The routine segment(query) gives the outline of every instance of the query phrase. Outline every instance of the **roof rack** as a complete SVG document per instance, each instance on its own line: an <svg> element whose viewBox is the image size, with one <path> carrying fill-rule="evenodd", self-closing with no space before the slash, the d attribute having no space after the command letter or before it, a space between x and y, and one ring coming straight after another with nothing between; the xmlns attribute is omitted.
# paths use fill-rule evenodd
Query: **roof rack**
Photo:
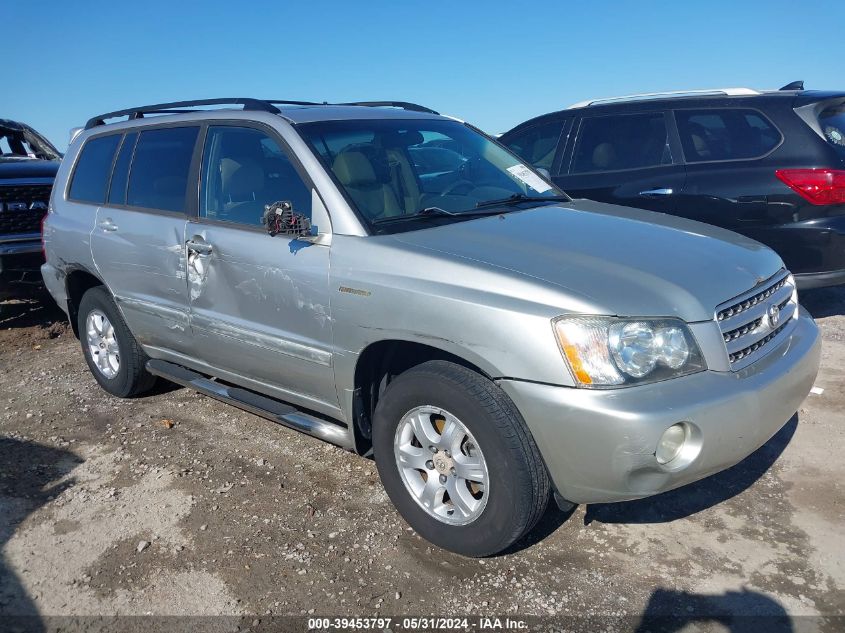
<svg viewBox="0 0 845 633"><path fill-rule="evenodd" d="M732 88L674 91L636 94L583 101L571 105L566 109L571 109L585 107L597 104L626 101L656 99L667 97L694 96L713 95L740 96L749 96L763 94L758 91L748 88Z"/></svg>
<svg viewBox="0 0 845 633"><path fill-rule="evenodd" d="M437 115L441 114L440 113L432 109L414 103L401 101L363 101L361 102L349 102L334 104L333 105L365 106L370 107L396 107L411 111L426 113Z"/></svg>
<svg viewBox="0 0 845 633"><path fill-rule="evenodd" d="M340 105L376 107L397 107L412 111L428 113L438 115L436 111L414 103L399 101L377 101L337 103L284 100L269 100L250 98L218 98L164 103L144 106L105 113L89 119L85 126L86 130L105 124L105 120L125 116L130 120L143 118L145 114L175 114L192 112L196 108L201 106L222 105L242 105L244 110L261 111L276 114L282 113L276 105L294 105L307 106Z"/></svg>
<svg viewBox="0 0 845 633"><path fill-rule="evenodd" d="M85 129L90 129L97 126L105 124L105 119L115 118L128 115L128 120L142 118L146 114L184 113L192 111L183 108L194 108L198 106L221 105L242 105L244 110L256 110L279 114L279 109L269 102L262 100L250 98L218 98L216 99L208 99L173 102L150 105L110 112L91 118L86 124Z"/></svg>

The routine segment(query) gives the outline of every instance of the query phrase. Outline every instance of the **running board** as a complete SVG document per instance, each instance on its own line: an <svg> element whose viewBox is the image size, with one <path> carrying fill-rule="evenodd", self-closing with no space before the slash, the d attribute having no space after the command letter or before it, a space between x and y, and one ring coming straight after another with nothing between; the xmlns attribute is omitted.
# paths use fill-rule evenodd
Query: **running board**
<svg viewBox="0 0 845 633"><path fill-rule="evenodd" d="M201 393L277 423L337 445L348 450L354 450L347 431L340 426L301 411L289 405L249 390L223 384L209 378L204 375L179 365L158 359L149 359L146 364L147 371L154 375L195 390Z"/></svg>

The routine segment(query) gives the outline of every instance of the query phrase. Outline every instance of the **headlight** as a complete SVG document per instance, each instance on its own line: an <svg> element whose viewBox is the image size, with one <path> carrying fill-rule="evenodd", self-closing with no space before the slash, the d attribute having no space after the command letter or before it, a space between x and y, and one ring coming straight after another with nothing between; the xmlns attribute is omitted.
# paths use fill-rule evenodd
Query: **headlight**
<svg viewBox="0 0 845 633"><path fill-rule="evenodd" d="M612 317L566 316L553 320L553 327L562 352L578 386L598 388L658 381L704 370L706 366L697 344L686 324L677 319L621 319Z"/></svg>

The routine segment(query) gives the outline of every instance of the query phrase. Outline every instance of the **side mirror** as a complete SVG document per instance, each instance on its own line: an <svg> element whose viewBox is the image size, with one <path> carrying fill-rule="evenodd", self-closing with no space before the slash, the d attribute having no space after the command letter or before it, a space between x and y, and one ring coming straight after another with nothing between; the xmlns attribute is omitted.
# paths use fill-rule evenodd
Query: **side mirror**
<svg viewBox="0 0 845 633"><path fill-rule="evenodd" d="M312 238L312 225L310 219L303 214L294 211L290 201L278 201L265 206L265 210L261 217L261 221L270 236L281 234L297 239L307 239Z"/></svg>
<svg viewBox="0 0 845 633"><path fill-rule="evenodd" d="M535 167L536 171L542 175L542 176L548 180L551 180L551 175L549 171L545 168L541 167Z"/></svg>

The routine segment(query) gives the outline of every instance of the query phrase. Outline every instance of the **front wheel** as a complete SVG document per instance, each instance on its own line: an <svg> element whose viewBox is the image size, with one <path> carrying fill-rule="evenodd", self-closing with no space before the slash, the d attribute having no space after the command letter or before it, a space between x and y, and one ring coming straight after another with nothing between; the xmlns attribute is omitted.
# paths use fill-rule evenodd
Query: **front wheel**
<svg viewBox="0 0 845 633"><path fill-rule="evenodd" d="M503 391L491 381L469 369L447 361L429 361L400 374L386 389L376 408L373 429L373 448L379 474L389 497L405 520L424 538L445 549L469 556L488 556L506 549L534 526L546 507L550 491L548 475L535 443L518 411Z"/></svg>

